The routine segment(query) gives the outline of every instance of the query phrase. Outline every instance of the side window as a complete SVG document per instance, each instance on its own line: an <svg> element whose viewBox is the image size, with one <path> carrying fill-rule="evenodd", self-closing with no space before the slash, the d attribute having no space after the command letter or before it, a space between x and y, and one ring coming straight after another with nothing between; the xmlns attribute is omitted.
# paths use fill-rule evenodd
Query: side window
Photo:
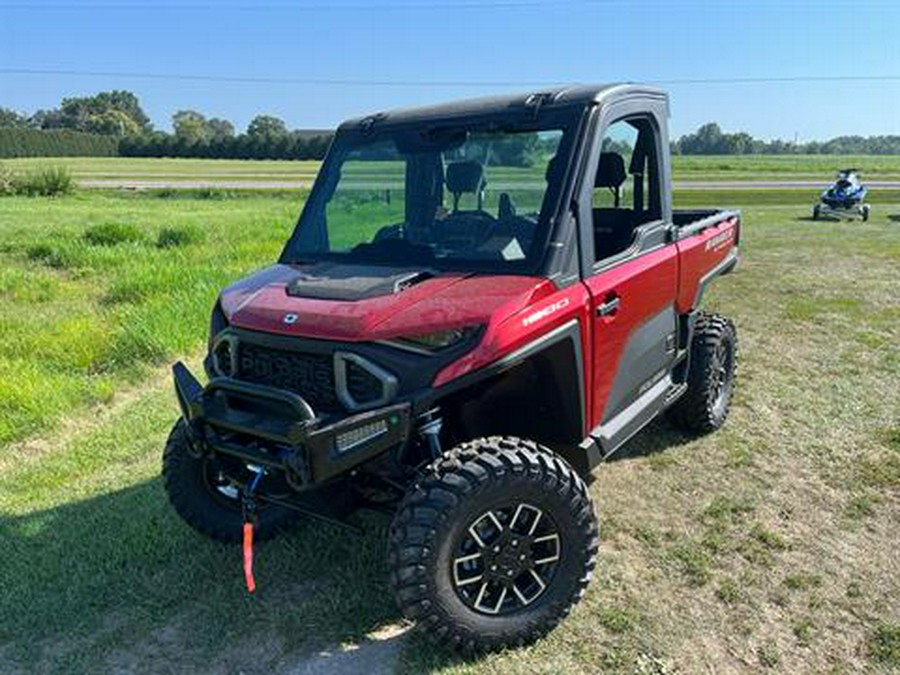
<svg viewBox="0 0 900 675"><path fill-rule="evenodd" d="M592 203L593 223L596 261L607 259L626 251L635 241L637 227L661 219L658 153L655 126L646 117L633 117L616 121L607 127L601 140L601 152L595 176Z"/></svg>

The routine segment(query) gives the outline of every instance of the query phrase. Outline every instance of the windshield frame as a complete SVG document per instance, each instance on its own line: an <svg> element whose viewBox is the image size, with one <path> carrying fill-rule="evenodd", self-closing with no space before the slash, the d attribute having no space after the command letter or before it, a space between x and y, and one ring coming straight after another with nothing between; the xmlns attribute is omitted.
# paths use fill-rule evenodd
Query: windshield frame
<svg viewBox="0 0 900 675"><path fill-rule="evenodd" d="M350 252L312 252L299 249L304 224L325 208L334 190L330 182L340 178L340 167L348 153L362 141L368 143L415 131L459 126L471 131L502 131L519 132L561 130L562 134L555 156L561 167L547 184L535 236L522 260L502 261L484 259L436 258L424 265L437 270L512 275L535 274L545 267L548 256L548 245L554 235L566 188L566 179L570 172L564 170L577 154L584 111L584 106L560 106L536 112L533 108L480 114L438 116L433 119L391 123L385 122L345 124L338 129L292 233L279 258L279 263L295 265L326 261L354 263ZM391 263L368 262L364 264L395 266Z"/></svg>

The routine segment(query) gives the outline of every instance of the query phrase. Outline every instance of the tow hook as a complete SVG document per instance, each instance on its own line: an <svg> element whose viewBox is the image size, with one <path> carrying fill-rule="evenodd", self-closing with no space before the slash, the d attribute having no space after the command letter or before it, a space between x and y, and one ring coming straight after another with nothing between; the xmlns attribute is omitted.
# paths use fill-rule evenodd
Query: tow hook
<svg viewBox="0 0 900 675"><path fill-rule="evenodd" d="M258 505L253 495L265 471L261 467L250 483L241 490L241 506L243 522L243 570L248 592L254 594L256 586L253 571L253 550L254 530L258 523Z"/></svg>

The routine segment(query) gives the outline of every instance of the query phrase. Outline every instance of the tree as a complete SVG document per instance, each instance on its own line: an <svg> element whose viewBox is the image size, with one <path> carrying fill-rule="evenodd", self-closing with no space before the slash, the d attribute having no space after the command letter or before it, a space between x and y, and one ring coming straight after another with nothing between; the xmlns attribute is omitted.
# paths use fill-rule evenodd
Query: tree
<svg viewBox="0 0 900 675"><path fill-rule="evenodd" d="M28 121L27 117L11 109L3 107L0 107L0 127L15 128L24 128L28 126Z"/></svg>
<svg viewBox="0 0 900 675"><path fill-rule="evenodd" d="M29 119L29 123L33 128L44 129L57 129L65 127L62 112L58 109L39 109Z"/></svg>
<svg viewBox="0 0 900 675"><path fill-rule="evenodd" d="M287 136L289 132L284 121L276 117L268 115L257 115L250 123L247 129L247 135L257 139L265 139L269 140Z"/></svg>
<svg viewBox="0 0 900 675"><path fill-rule="evenodd" d="M218 118L211 118L206 122L207 129L211 140L218 142L233 138L235 134L235 130L234 126L230 121Z"/></svg>
<svg viewBox="0 0 900 675"><path fill-rule="evenodd" d="M138 99L133 93L116 89L115 91L101 92L93 96L65 98L61 101L58 120L60 126L81 131L88 131L92 129L106 129L102 133L121 136L137 133L148 133L151 129L150 121L140 106ZM49 128L42 122L42 128Z"/></svg>
<svg viewBox="0 0 900 675"><path fill-rule="evenodd" d="M209 139L210 135L206 118L201 113L191 110L181 110L172 115L172 123L174 132L176 139L188 145L192 145Z"/></svg>
<svg viewBox="0 0 900 675"><path fill-rule="evenodd" d="M84 130L91 133L114 136L120 138L131 136L141 135L141 129L135 120L121 110L109 109L99 114L90 116L86 122Z"/></svg>

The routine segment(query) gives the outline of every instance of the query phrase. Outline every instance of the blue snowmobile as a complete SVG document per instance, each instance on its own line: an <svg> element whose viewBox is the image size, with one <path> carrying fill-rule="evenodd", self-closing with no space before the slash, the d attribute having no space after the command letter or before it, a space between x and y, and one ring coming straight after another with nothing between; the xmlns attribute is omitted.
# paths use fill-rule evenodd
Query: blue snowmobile
<svg viewBox="0 0 900 675"><path fill-rule="evenodd" d="M863 202L869 189L860 183L856 169L845 169L839 171L837 179L833 185L823 192L820 198L820 202L813 207L813 219L817 219L823 216L830 216L840 218L851 218L858 217L867 222L871 207Z"/></svg>

